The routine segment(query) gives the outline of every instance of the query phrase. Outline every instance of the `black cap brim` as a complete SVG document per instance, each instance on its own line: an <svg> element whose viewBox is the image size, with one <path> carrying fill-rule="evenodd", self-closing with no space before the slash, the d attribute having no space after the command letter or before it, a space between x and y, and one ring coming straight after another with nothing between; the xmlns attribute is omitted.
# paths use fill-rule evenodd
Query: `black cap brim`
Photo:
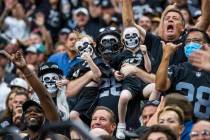
<svg viewBox="0 0 210 140"><path fill-rule="evenodd" d="M30 106L35 106L41 109L42 111L42 107L36 102L32 100L29 100L25 102L22 107L24 113Z"/></svg>
<svg viewBox="0 0 210 140"><path fill-rule="evenodd" d="M45 75L43 74L51 73L55 73L59 75L63 75L63 71L59 69L53 68L49 68L44 70L43 70L38 73L38 77Z"/></svg>

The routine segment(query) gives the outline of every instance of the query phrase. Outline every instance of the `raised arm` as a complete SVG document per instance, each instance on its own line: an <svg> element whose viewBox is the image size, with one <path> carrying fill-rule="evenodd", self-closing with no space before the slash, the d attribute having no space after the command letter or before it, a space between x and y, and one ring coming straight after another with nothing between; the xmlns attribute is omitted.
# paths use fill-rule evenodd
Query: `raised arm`
<svg viewBox="0 0 210 140"><path fill-rule="evenodd" d="M16 1L12 2L8 1L5 0L4 2L5 6L4 10L1 15L0 18L0 28L2 29L3 28L3 24L6 17L7 15L8 17L9 12L16 6L17 2Z"/></svg>
<svg viewBox="0 0 210 140"><path fill-rule="evenodd" d="M168 70L169 62L171 54L175 52L175 50L181 45L175 45L171 43L164 44L166 43L162 42L163 50L163 54L162 59L156 74L156 78L155 82L156 86L155 85L156 90L161 92L165 91L169 89L171 85L171 82L169 78L168 77Z"/></svg>
<svg viewBox="0 0 210 140"><path fill-rule="evenodd" d="M98 83L100 82L100 79L102 74L100 70L96 64L94 62L88 53L84 53L81 57L83 59L88 62L89 65L91 70L94 74L93 80Z"/></svg>
<svg viewBox="0 0 210 140"><path fill-rule="evenodd" d="M52 38L48 30L46 29L45 24L45 18L43 13L42 12L38 12L37 14L36 12L35 18L35 22L36 24L39 28L41 32L43 41L44 41L45 45L47 49L47 50L46 54L48 55L52 53L53 51L53 47L52 49L53 44L52 42Z"/></svg>
<svg viewBox="0 0 210 140"><path fill-rule="evenodd" d="M4 20L7 15L8 15L9 11L5 8L0 17L0 27L2 30L3 26Z"/></svg>
<svg viewBox="0 0 210 140"><path fill-rule="evenodd" d="M148 73L151 72L151 68L152 70L151 66L151 62L147 52L147 49L145 45L140 45L140 48L143 55L144 61L144 66L146 70Z"/></svg>
<svg viewBox="0 0 210 140"><path fill-rule="evenodd" d="M142 42L144 43L144 42L146 35L146 31L140 26L135 23L134 18L132 6L132 0L122 0L122 16L124 29L125 27L134 26L139 30L141 37Z"/></svg>
<svg viewBox="0 0 210 140"><path fill-rule="evenodd" d="M132 0L122 0L122 12L123 26L126 27L133 26L134 22L135 24L133 13L132 4Z"/></svg>
<svg viewBox="0 0 210 140"><path fill-rule="evenodd" d="M201 18L195 26L195 28L205 31L207 30L210 23L210 0L202 0L201 3L202 1L201 9L202 13Z"/></svg>
<svg viewBox="0 0 210 140"><path fill-rule="evenodd" d="M1 53L2 53L8 57L22 72L29 83L37 94L39 98L41 105L44 111L44 113L47 119L52 122L59 121L59 115L55 105L47 90L46 89L36 75L36 74L31 71L27 66L22 54L19 52L17 52L11 55L9 54L5 51L1 51Z"/></svg>

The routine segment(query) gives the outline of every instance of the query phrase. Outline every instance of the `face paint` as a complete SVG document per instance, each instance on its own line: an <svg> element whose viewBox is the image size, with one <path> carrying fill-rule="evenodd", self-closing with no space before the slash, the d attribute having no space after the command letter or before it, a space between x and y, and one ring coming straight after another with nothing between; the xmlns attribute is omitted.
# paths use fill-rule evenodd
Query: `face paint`
<svg viewBox="0 0 210 140"><path fill-rule="evenodd" d="M119 51L119 40L117 39L118 38L112 35L106 35L101 39L100 44L101 45L99 49L102 54L107 55L105 54L110 54L115 53Z"/></svg>
<svg viewBox="0 0 210 140"><path fill-rule="evenodd" d="M81 57L82 55L82 54L86 52L90 54L91 57L93 54L93 48L91 44L92 43L90 39L88 37L84 37L84 38L76 42L75 47L78 52L80 55Z"/></svg>
<svg viewBox="0 0 210 140"><path fill-rule="evenodd" d="M139 46L140 42L140 35L138 30L134 27L127 27L129 28L125 28L123 34L123 39L125 47L130 49L134 49Z"/></svg>
<svg viewBox="0 0 210 140"><path fill-rule="evenodd" d="M184 48L184 52L187 58L189 58L190 55L195 51L201 49L201 44L192 42L187 44L186 44Z"/></svg>
<svg viewBox="0 0 210 140"><path fill-rule="evenodd" d="M44 74L42 77L42 81L43 85L47 88L48 92L50 93L52 97L56 97L57 95L57 91L59 90L57 86L56 85L56 81L59 80L59 75L55 73L46 73L48 74Z"/></svg>

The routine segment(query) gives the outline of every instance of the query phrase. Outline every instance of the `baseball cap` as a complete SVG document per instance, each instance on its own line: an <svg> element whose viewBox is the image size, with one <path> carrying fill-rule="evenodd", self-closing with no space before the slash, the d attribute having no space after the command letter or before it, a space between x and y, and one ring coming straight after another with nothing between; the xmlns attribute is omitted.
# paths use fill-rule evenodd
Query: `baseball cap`
<svg viewBox="0 0 210 140"><path fill-rule="evenodd" d="M89 16L88 10L86 8L82 7L79 8L74 11L75 16L76 15L78 15L80 13L85 14L83 15Z"/></svg>
<svg viewBox="0 0 210 140"><path fill-rule="evenodd" d="M55 73L61 75L63 75L63 72L56 63L52 62L47 62L43 64L39 67L38 73L38 77L39 77L47 73Z"/></svg>
<svg viewBox="0 0 210 140"><path fill-rule="evenodd" d="M13 79L10 83L10 87L20 87L26 90L30 89L29 88L29 85L28 84L24 79L20 78L17 78Z"/></svg>
<svg viewBox="0 0 210 140"><path fill-rule="evenodd" d="M113 6L111 0L103 0L101 4L103 6L101 7L105 9L108 8L113 8Z"/></svg>
<svg viewBox="0 0 210 140"><path fill-rule="evenodd" d="M37 48L35 46L31 46L27 48L26 51L28 53L32 53L36 54L37 52Z"/></svg>
<svg viewBox="0 0 210 140"><path fill-rule="evenodd" d="M59 32L59 34L67 34L71 32L72 31L68 28L62 28Z"/></svg>
<svg viewBox="0 0 210 140"><path fill-rule="evenodd" d="M26 112L27 109L31 106L35 106L41 109L42 111L42 108L39 103L36 102L32 100L29 100L25 102L22 106L23 113Z"/></svg>

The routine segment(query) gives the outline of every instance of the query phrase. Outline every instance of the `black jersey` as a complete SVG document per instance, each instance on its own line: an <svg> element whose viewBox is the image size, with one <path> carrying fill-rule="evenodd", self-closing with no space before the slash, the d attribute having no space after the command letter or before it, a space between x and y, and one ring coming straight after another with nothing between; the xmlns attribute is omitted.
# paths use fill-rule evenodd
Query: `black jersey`
<svg viewBox="0 0 210 140"><path fill-rule="evenodd" d="M121 66L125 63L127 63L131 64L136 65L136 66L144 69L144 65L143 56L140 50L138 51L134 54L130 51L129 50L126 50L122 51L122 52L118 54L113 57L110 63L110 66L114 68L116 70L120 70Z"/></svg>
<svg viewBox="0 0 210 140"><path fill-rule="evenodd" d="M155 62L152 68L152 72L156 73L157 70L160 64L162 58L163 52L161 41L161 38L152 34L148 32L147 31L144 44L148 47L147 48L151 55L155 60ZM177 65L178 64L186 61L187 60L185 55L184 52L184 47L179 47L177 51L170 57L169 65L173 65L173 64ZM186 32L185 30L181 35L179 39L172 43L178 44L183 42L184 36Z"/></svg>
<svg viewBox="0 0 210 140"><path fill-rule="evenodd" d="M112 67L116 70L120 70L121 66L126 63L134 65L140 68L145 70L144 65L144 59L141 51L139 50L134 54L129 50L124 50L124 51L120 53L114 57L113 58L110 63L111 67ZM125 77L122 84L123 84L122 90L129 90L131 93L133 97L142 92L142 82L140 78L132 75L127 75L129 76Z"/></svg>
<svg viewBox="0 0 210 140"><path fill-rule="evenodd" d="M75 65L70 71L67 76L67 79L72 80L76 79L82 76L87 72L91 70L90 69L89 65L86 61L82 60L82 61ZM93 59L94 63L97 65L100 70L102 74L102 77L105 76L112 74L110 67L106 64L104 62L100 57L96 57L98 58Z"/></svg>
<svg viewBox="0 0 210 140"><path fill-rule="evenodd" d="M203 119L210 119L210 73L203 71L199 71L189 63L187 62L177 65L173 65L169 67L168 71L168 75L171 81L171 91L181 91L193 105L194 109L194 115L196 118Z"/></svg>
<svg viewBox="0 0 210 140"><path fill-rule="evenodd" d="M98 106L104 106L110 108L115 114L115 116L118 116L118 102L122 88L122 83L117 81L113 76L110 77L102 78L102 84L99 88L99 95ZM126 119L127 128L130 129L135 129L139 127L139 121L138 121L140 113L140 99L138 98L134 98L130 101L132 102L129 102L128 107ZM117 119L119 118L117 117L116 117Z"/></svg>

